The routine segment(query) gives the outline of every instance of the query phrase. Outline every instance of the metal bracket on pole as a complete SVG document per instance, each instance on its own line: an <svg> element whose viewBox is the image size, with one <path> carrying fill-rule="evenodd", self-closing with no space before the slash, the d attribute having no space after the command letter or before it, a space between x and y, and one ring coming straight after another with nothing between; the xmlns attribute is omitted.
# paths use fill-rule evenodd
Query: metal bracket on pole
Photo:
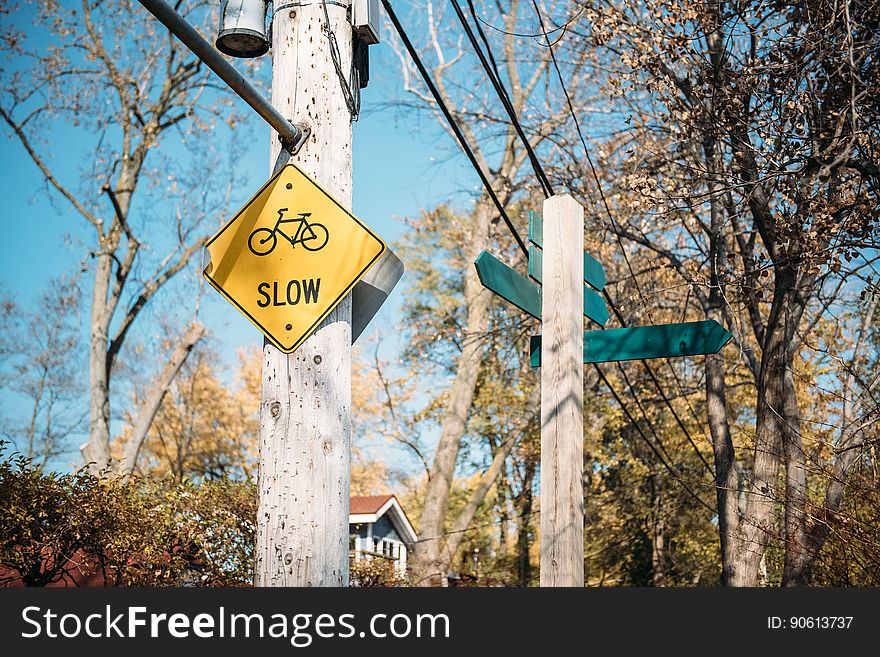
<svg viewBox="0 0 880 657"><path fill-rule="evenodd" d="M235 93L269 124L279 135L286 150L294 155L299 151L310 133L309 127L296 124L286 118L237 70L179 14L163 0L138 0L141 4L163 24L209 68L228 85L231 90Z"/></svg>
<svg viewBox="0 0 880 657"><path fill-rule="evenodd" d="M295 156L301 149L311 135L311 130L308 124L302 122L294 124L292 121L289 121L297 131L296 137L292 140L281 134L278 135L283 148L292 156Z"/></svg>

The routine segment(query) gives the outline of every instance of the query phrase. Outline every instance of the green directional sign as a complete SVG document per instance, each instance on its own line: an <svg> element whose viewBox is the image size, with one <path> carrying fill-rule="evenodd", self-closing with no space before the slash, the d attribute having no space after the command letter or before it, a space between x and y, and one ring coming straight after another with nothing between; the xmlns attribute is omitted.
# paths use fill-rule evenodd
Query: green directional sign
<svg viewBox="0 0 880 657"><path fill-rule="evenodd" d="M700 355L716 353L732 338L731 334L714 320L696 322L584 332L583 363L596 363ZM474 263L482 285L540 321L542 311L543 221L540 215L530 211L528 238L532 245L528 251L528 278L515 271L484 250ZM596 291L603 291L606 281L604 269L598 261L584 252L584 282L583 295L584 315L603 327L610 316L603 298ZM533 367L541 366L541 335L531 337L530 362Z"/></svg>
<svg viewBox="0 0 880 657"><path fill-rule="evenodd" d="M529 277L538 283L542 283L542 261L543 235L543 220L536 212L529 212L529 240L534 246L529 248ZM606 277L603 266L594 258L585 252L583 256L584 264L584 282L599 291L603 290L606 283Z"/></svg>
<svg viewBox="0 0 880 657"><path fill-rule="evenodd" d="M540 320L542 303L540 287L525 277L498 260L486 251L482 251L476 260L475 265L481 284L523 311Z"/></svg>
<svg viewBox="0 0 880 657"><path fill-rule="evenodd" d="M540 320L541 316L542 294L541 287L503 263L484 250L474 262L481 284L497 294L523 311ZM609 316L607 308L602 297L589 288L584 288L584 315L601 326L607 322Z"/></svg>
<svg viewBox="0 0 880 657"><path fill-rule="evenodd" d="M584 315L601 326L604 326L609 317L607 307L602 297L592 290L585 287L583 293Z"/></svg>
<svg viewBox="0 0 880 657"><path fill-rule="evenodd" d="M730 333L714 320L685 323L584 332L584 363L596 363L711 354L717 353L732 337ZM541 367L541 336L532 336L530 347L530 362L533 367Z"/></svg>
<svg viewBox="0 0 880 657"><path fill-rule="evenodd" d="M583 295L584 299L584 315L603 327L607 321L609 316L606 304L601 296L588 287L584 287ZM542 283L543 256L541 250L532 246L529 250L529 256L528 271L529 277L537 283ZM590 282L586 275L586 267L588 255L584 253L585 273L585 281ZM604 273L600 266L602 286L604 286ZM597 281L600 280L592 276L591 280Z"/></svg>

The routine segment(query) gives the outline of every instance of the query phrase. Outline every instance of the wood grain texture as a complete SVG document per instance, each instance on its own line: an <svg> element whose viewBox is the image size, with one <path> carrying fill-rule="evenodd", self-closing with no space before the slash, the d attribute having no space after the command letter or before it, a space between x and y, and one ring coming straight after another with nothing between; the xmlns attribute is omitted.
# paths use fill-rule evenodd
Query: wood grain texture
<svg viewBox="0 0 880 657"><path fill-rule="evenodd" d="M540 582L542 587L582 587L584 583L584 545L583 452L583 246L584 210L570 195L558 195L545 200L543 207L543 290L542 313L543 346L541 376L541 503Z"/></svg>
<svg viewBox="0 0 880 657"><path fill-rule="evenodd" d="M347 296L294 354L286 355L264 341L262 398L260 412L260 459L255 582L257 586L348 586L348 536L351 412L351 295ZM320 4L281 10L273 20L273 105L294 122L307 121L313 133L294 161L347 208L352 204L352 141L351 120L330 55L328 40L322 29L325 12ZM345 7L328 4L327 8L338 43L342 70L350 70L352 40ZM270 161L276 170L289 160L273 132L271 138Z"/></svg>

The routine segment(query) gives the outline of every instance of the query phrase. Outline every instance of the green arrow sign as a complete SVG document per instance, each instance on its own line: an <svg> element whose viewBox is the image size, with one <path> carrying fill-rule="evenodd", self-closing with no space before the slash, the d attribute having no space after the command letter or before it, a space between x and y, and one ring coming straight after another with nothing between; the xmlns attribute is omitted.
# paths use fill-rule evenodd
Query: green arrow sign
<svg viewBox="0 0 880 657"><path fill-rule="evenodd" d="M543 220L536 212L529 212L529 230L528 235L529 241L535 246L529 248L529 276L538 283L542 283L542 260L543 234ZM602 266L595 258L584 252L584 282L599 291L603 289L606 283L606 275Z"/></svg>
<svg viewBox="0 0 880 657"><path fill-rule="evenodd" d="M475 261L478 276L483 286L494 292L523 311L540 320L541 316L542 292L540 287L526 277L512 269L484 250ZM584 287L584 315L588 318L602 326L607 322L609 315L603 298L592 290Z"/></svg>
<svg viewBox="0 0 880 657"><path fill-rule="evenodd" d="M624 361L668 357L702 355L716 353L732 338L731 334L713 319L698 322L592 331L584 332L583 363L594 363ZM543 220L537 213L530 212L529 225L529 240L535 246L529 247L529 278L515 271L484 250L474 263L482 285L540 321L542 308L542 263ZM584 286L584 315L603 326L608 319L608 312L602 296ZM596 260L584 253L584 281L597 290L602 290L606 282L604 270ZM530 361L533 368L541 365L541 335L531 338Z"/></svg>
<svg viewBox="0 0 880 657"><path fill-rule="evenodd" d="M486 251L482 251L476 260L475 265L481 284L523 311L540 320L542 301L540 287L525 277L498 260Z"/></svg>
<svg viewBox="0 0 880 657"><path fill-rule="evenodd" d="M668 357L701 355L717 353L733 336L713 319L698 322L593 331L584 332L584 363L598 363ZM530 347L530 362L533 367L541 367L541 336L532 336Z"/></svg>

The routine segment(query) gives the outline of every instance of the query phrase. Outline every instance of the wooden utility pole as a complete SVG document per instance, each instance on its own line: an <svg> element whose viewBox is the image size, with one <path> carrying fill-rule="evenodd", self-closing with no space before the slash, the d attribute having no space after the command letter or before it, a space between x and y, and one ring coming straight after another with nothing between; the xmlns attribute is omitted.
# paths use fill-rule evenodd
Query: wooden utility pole
<svg viewBox="0 0 880 657"><path fill-rule="evenodd" d="M584 209L570 194L549 197L543 204L543 254L541 398L541 498L540 583L542 587L582 587L584 583L584 505L582 481L583 473L583 326L584 300L583 286L584 266L583 249Z"/></svg>
<svg viewBox="0 0 880 657"><path fill-rule="evenodd" d="M264 341L260 427L260 457L255 586L348 586L348 534L351 412L351 297L350 293L294 353L286 355ZM296 157L294 162L346 207L352 207L352 140L351 117L334 65L329 39L324 30L326 9L338 47L338 63L348 83L352 54L352 30L345 7L315 0L306 4L285 8L274 16L272 38L272 104L290 120L309 123L311 137ZM291 159L272 133L269 160L274 171Z"/></svg>

